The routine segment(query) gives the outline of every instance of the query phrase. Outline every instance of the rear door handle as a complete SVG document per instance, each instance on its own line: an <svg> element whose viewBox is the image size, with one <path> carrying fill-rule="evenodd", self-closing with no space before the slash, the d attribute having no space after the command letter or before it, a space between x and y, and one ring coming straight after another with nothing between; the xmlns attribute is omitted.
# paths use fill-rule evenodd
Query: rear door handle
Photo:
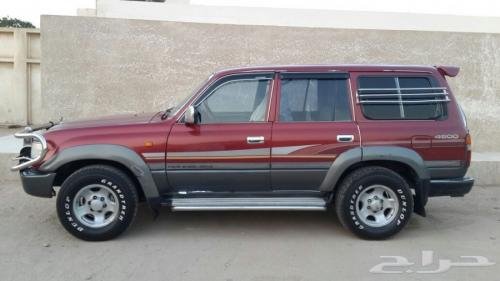
<svg viewBox="0 0 500 281"><path fill-rule="evenodd" d="M353 142L354 138L354 135L337 135L337 141L340 142Z"/></svg>
<svg viewBox="0 0 500 281"><path fill-rule="evenodd" d="M247 139L247 143L250 144L260 144L264 143L265 138L263 137L265 136L248 136Z"/></svg>

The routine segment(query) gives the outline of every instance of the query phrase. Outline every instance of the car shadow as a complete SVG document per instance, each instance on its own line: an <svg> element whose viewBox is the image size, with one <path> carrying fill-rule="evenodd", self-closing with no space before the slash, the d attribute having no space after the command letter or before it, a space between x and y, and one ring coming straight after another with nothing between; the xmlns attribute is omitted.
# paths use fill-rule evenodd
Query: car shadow
<svg viewBox="0 0 500 281"><path fill-rule="evenodd" d="M288 232L286 233L301 235L314 233L319 236L324 235L329 235L354 236L342 227L335 214L330 211L325 212L309 211L193 211L173 212L166 208L162 208L158 217L154 220L152 211L145 205L140 205L137 216L133 224L127 232L126 239L133 239L146 236L168 235L172 237L198 233L203 236L218 235L239 235L243 234L260 235L271 235Z"/></svg>

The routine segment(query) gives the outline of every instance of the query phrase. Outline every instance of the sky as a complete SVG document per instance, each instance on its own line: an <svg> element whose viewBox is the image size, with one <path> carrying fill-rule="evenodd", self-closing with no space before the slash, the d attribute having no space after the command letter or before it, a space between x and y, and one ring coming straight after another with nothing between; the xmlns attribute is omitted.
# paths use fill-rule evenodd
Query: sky
<svg viewBox="0 0 500 281"><path fill-rule="evenodd" d="M435 14L461 15L476 16L489 16L500 17L500 1L496 0L476 0L472 1L460 0L348 0L242 0L191 0L191 4L204 5L238 6L251 7L261 7L311 9L323 9L357 11L400 12ZM76 15L77 8L95 8L96 0L0 0L0 17L7 16L14 17L29 21L39 28L39 19L41 14L64 15Z"/></svg>

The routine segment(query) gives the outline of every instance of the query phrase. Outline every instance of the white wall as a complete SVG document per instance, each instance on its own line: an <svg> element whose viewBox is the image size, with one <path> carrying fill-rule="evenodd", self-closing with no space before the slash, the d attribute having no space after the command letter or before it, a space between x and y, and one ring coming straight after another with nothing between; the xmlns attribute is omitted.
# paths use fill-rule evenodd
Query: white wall
<svg viewBox="0 0 500 281"><path fill-rule="evenodd" d="M355 11L326 9L321 6L308 5L311 9L293 8L283 8L275 7L271 4L267 4L263 7L253 6L226 6L227 1L222 1L217 5L216 1L196 0L187 4L183 1L167 1L163 3L134 1L110 0L97 0L97 16L101 17L156 20L205 23L256 25L265 25L303 27L314 27L356 29L398 30L435 31L492 33L500 33L500 17L456 15L421 14L405 12ZM491 9L496 5L492 0ZM205 3L211 4L215 5L201 5ZM425 6L417 2L419 6Z"/></svg>
<svg viewBox="0 0 500 281"><path fill-rule="evenodd" d="M32 120L32 109L34 105L39 104L41 99L40 84L40 33L38 29L24 29L0 28L0 125L14 124L21 125L28 123Z"/></svg>
<svg viewBox="0 0 500 281"><path fill-rule="evenodd" d="M462 67L459 76L449 80L455 95L466 112L473 137L473 147L475 151L498 151L498 142L493 140L500 140L500 130L496 129L500 123L500 80L497 76L500 71L500 34L406 31L365 30L209 24L84 17L69 17L47 16L42 18L43 50L42 79L43 100L41 110L35 109L44 115L37 122L57 119L62 116L67 120L121 113L148 112L164 109L179 102L213 71L222 68L251 65L288 64L340 64L344 63L377 64L395 64L454 65Z"/></svg>
<svg viewBox="0 0 500 281"><path fill-rule="evenodd" d="M249 7L285 8L302 9L306 9L348 11L388 12L399 13L408 13L427 14L450 15L483 16L500 16L500 1L484 0L465 1L449 0L421 0L417 1L413 0L384 0L380 1L368 0L306 0L239 0L181 0L194 5L223 6ZM168 0L169 3L180 0Z"/></svg>

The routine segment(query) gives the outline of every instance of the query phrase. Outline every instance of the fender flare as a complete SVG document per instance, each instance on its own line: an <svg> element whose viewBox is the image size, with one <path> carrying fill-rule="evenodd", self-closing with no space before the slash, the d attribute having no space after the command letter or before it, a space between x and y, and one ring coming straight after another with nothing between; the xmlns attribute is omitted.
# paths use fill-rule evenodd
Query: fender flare
<svg viewBox="0 0 500 281"><path fill-rule="evenodd" d="M108 144L94 144L92 145L84 145L71 147L64 149L40 166L40 171L49 172L53 172L64 165L79 160L104 160L113 161L121 164L128 168L136 177L147 200L151 203L159 198L159 193L150 170L148 166L140 156L136 152L125 146Z"/></svg>
<svg viewBox="0 0 500 281"><path fill-rule="evenodd" d="M426 216L425 207L428 198L430 175L423 160L418 153L413 150L407 148L394 146L370 146L368 147L359 147L351 149L341 154L333 163L329 169L320 187L320 191L327 192L333 192L340 178L348 168L357 163L365 161L393 161L403 163L407 165L414 170L420 180L417 183L415 187L415 212L423 216Z"/></svg>
<svg viewBox="0 0 500 281"><path fill-rule="evenodd" d="M363 147L363 154L362 161L384 160L400 162L405 164L412 168L416 173L421 180L426 180L430 179L430 175L427 169L424 161L418 153L411 149L403 147L393 146L370 146L368 147Z"/></svg>
<svg viewBox="0 0 500 281"><path fill-rule="evenodd" d="M417 175L419 179L414 187L415 191L414 201L414 211L419 214L425 217L426 215L425 206L428 199L429 190L430 174L421 156L413 150L404 147L392 146L371 146L363 148L363 161L380 160L385 160L401 162L409 166Z"/></svg>
<svg viewBox="0 0 500 281"><path fill-rule="evenodd" d="M423 160L418 153L408 148L393 146L370 146L368 147L359 147L353 148L342 153L333 163L329 169L320 187L320 191L332 191L340 178L348 168L357 163L368 161L392 161L404 163L413 169L421 180L429 180L430 176Z"/></svg>
<svg viewBox="0 0 500 281"><path fill-rule="evenodd" d="M362 161L362 150L359 146L348 150L342 153L338 156L330 167L323 181L320 186L320 191L324 192L328 192L333 191L338 181L343 174L347 169L353 165Z"/></svg>

